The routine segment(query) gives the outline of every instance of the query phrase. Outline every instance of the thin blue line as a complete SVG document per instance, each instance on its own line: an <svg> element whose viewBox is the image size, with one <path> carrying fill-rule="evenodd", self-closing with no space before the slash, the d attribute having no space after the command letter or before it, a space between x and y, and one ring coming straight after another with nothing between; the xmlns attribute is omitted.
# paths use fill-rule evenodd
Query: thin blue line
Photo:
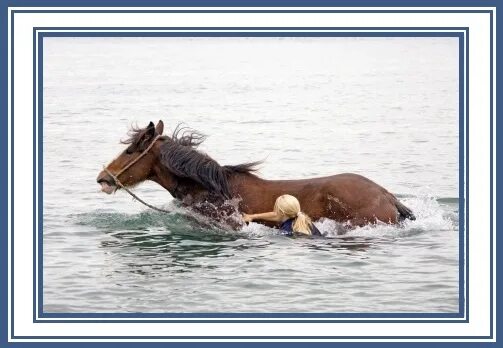
<svg viewBox="0 0 503 348"><path fill-rule="evenodd" d="M283 30L361 30L421 30L440 31L455 30L464 31L468 29L467 27L34 27L35 30L58 30L62 31L67 30L90 30L94 31L113 30L118 30L122 31L127 30L141 31L144 30L154 30L158 31L163 30L182 30L189 31L212 30L232 31L235 30L255 30L260 31Z"/></svg>
<svg viewBox="0 0 503 348"><path fill-rule="evenodd" d="M271 33L259 32L177 32L173 33L169 32L68 32L43 32L45 37L271 37ZM461 33L451 32L442 33L434 32L403 32L399 33L363 32L299 32L274 32L274 37L391 37L459 37Z"/></svg>
<svg viewBox="0 0 503 348"><path fill-rule="evenodd" d="M238 323L236 322L243 323L429 323L443 323L441 324L450 323L456 324L461 323L467 323L467 320L430 320L426 321L422 320L360 320L314 320L307 321L284 320L229 320L218 319L216 320L187 320L183 321L177 320L168 320L164 319L160 320L150 319L138 321L113 320L107 320L103 319L99 320L85 320L81 319L69 320L36 320L35 323Z"/></svg>
<svg viewBox="0 0 503 348"><path fill-rule="evenodd" d="M38 182L38 203L39 215L38 238L38 254L39 286L39 292L38 290L39 298L38 309L39 313L43 313L43 290L40 291L43 287L43 280L42 276L43 264L43 37L39 32L38 43L38 109L39 113L38 132L39 137L38 156L38 169L39 173Z"/></svg>
<svg viewBox="0 0 503 348"><path fill-rule="evenodd" d="M459 97L458 95L459 103L459 111L458 120L459 131L458 129L459 137L459 151L458 155L459 165L459 188L458 186L460 200L459 203L462 207L464 204L464 152L463 148L464 144L464 127L463 129L465 115L464 100L464 78L465 74L464 59L466 53L464 43L464 38L460 36L459 43L459 64L458 68L459 74ZM465 261L464 256L464 229L462 221L464 221L464 210L458 208L461 223L460 224L458 240L459 258L459 279L458 300L460 312L464 312L464 296L465 290L464 265Z"/></svg>
<svg viewBox="0 0 503 348"><path fill-rule="evenodd" d="M99 313L99 317L96 313L81 313L77 314L69 313L43 313L43 296L39 295L39 314L40 318L87 318L102 317L136 318L140 317L153 318L167 317L180 318L220 317L218 318L240 317L264 318L267 314L257 313L220 313L216 314L206 313L202 314L196 313L154 313L150 314L136 313ZM429 318L433 317L440 318L455 318L464 317L458 313L421 313L413 314L391 313L381 313L377 314L373 313L343 313L335 314L327 313L322 313L304 314L306 313L271 314L275 317L285 318L296 317L304 317L311 318L315 317L325 318L330 317L347 318L376 317L413 318ZM41 256L43 251L39 250L39 290L42 289L43 267L40 267L42 263ZM43 44L39 42L39 76L42 72L42 50ZM41 92L39 92L39 114L41 118L40 123L43 117L41 101L42 101ZM281 33L258 33L262 36L275 36ZM39 151L39 171L43 171L43 166L40 166L42 153L44 153ZM40 236L43 228L39 227L39 245L43 244L43 240ZM39 32L39 39L49 35L51 33ZM210 33L219 36L226 36L230 33ZM179 36L184 33L160 33L163 34L171 34L174 36ZM74 36L78 33L59 33L68 36ZM451 33L455 36L462 37L463 33ZM317 36L323 33L307 33ZM42 82L41 76L39 79L39 87ZM39 203L40 210L42 206L42 200ZM315 28L322 31L325 28ZM247 36L251 33L241 33ZM39 136L40 142L43 136ZM39 192L39 198L43 195ZM94 33L98 35L104 33ZM326 33L330 35L335 33ZM437 34L445 34L443 33L434 33ZM134 33L142 35L142 33ZM298 33L304 35L306 33ZM384 36L390 36L389 34Z"/></svg>
<svg viewBox="0 0 503 348"><path fill-rule="evenodd" d="M392 14L399 13L488 13L493 11L491 10L457 10L453 9L451 10L15 10L12 12L21 13L394 13ZM71 7L71 5L65 2L65 6ZM405 6L402 3L401 6ZM259 6L255 4L254 6Z"/></svg>
<svg viewBox="0 0 503 348"><path fill-rule="evenodd" d="M36 141L36 127L37 123L36 116L36 86L37 88L36 79L36 57L37 53L36 48L36 30L33 30L33 79L34 83L33 88L33 196L35 199L37 190L36 175L36 157L37 153L36 150L37 146ZM34 234L33 243L33 260L35 266L36 262L37 240L35 234L37 230L37 210L36 204L33 204L33 230ZM33 321L36 322L36 306L37 290L36 286L37 272L35 267L33 274Z"/></svg>
<svg viewBox="0 0 503 348"><path fill-rule="evenodd" d="M15 277L14 274L14 195L14 147L14 51L15 47L14 36L14 14L12 11L11 16L11 87L11 337L15 336L14 335L14 302L15 304L14 281Z"/></svg>
<svg viewBox="0 0 503 348"><path fill-rule="evenodd" d="M417 336L339 336L15 336L16 339L76 339L311 339L315 340L326 339L363 339L367 340L382 339L427 339L446 340L463 338L461 339L489 339L492 337L486 336ZM384 344L388 347L389 343Z"/></svg>
<svg viewBox="0 0 503 348"><path fill-rule="evenodd" d="M490 18L490 336L493 337L493 291L493 220L493 101L494 103L493 96L493 14L491 11Z"/></svg>
<svg viewBox="0 0 503 348"><path fill-rule="evenodd" d="M460 313L336 313L246 313L111 313L107 312L105 313L44 313L40 314L39 318L126 318L215 318L266 318L271 315L274 318L383 318L387 317L396 318L464 318Z"/></svg>
<svg viewBox="0 0 503 348"><path fill-rule="evenodd" d="M466 171L463 171L463 175L466 175L465 179L466 181L466 210L465 219L466 223L464 224L465 238L466 251L465 252L466 278L465 280L466 303L467 310L466 317L469 322L469 251L469 179L469 31L467 31L466 36L466 84L465 88L466 96L465 120L466 128L466 133L465 137L466 141L466 151L464 147L461 147L465 153L466 163ZM462 181L459 185L463 185ZM463 131L465 128L463 124Z"/></svg>

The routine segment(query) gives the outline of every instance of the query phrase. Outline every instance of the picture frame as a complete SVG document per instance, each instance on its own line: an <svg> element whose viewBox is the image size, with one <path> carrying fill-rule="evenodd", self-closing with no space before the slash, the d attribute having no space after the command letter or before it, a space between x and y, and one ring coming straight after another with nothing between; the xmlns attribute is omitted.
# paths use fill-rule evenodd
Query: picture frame
<svg viewBox="0 0 503 348"><path fill-rule="evenodd" d="M3 211L7 234L3 238L4 255L9 255L9 268L2 267L2 276L10 281L1 294L10 300L3 313L10 313L5 323L9 330L6 342L88 342L132 342L136 345L143 345L147 342L251 342L258 345L263 342L292 342L309 345L313 342L435 342L494 342L497 330L495 300L496 288L495 228L497 215L495 209L495 151L496 147L495 108L495 7L490 4L469 4L470 8L438 8L431 3L412 8L391 8L384 2L377 8L340 6L327 8L297 8L298 4L281 4L279 8L260 7L242 8L178 8L153 8L143 3L130 8L117 8L122 5L110 1L110 8L101 8L109 3L75 2L71 5L83 5L78 8L67 7L53 8L51 2L37 3L36 8L3 4L9 23L8 31L2 34L4 53L9 52L9 69L2 69L3 76L9 76L10 83L2 98L9 107L8 119L3 120L10 151L2 151L10 170L4 178L8 208ZM459 160L467 172L459 177L469 186L460 185L466 204L466 233L461 237L460 258L468 263L460 276L460 282L466 283L466 310L461 317L437 319L427 324L428 317L411 320L406 324L396 317L387 318L385 323L379 323L370 316L330 322L324 318L311 318L312 323L285 320L274 322L261 318L238 322L226 315L213 319L214 323L194 317L180 322L162 322L151 317L144 318L142 323L133 324L134 313L115 320L112 316L103 316L97 320L93 316L74 318L57 315L43 315L39 294L42 278L37 265L42 264L40 211L35 208L44 200L35 188L43 186L39 172L43 168L40 160L43 148L35 143L43 138L36 127L38 114L43 108L42 92L34 82L43 80L40 58L43 36L100 32L134 32L135 26L150 34L154 31L138 25L143 21L164 22L169 15L170 23L195 23L203 14L211 24L205 29L194 25L199 32L216 27L215 23L225 23L224 27L233 28L232 22L257 23L253 26L245 25L239 28L265 28L264 13L289 24L294 16L303 23L319 23L314 26L301 25L303 31L322 28L320 19L330 23L378 21L405 33L422 33L433 30L459 35L465 55L463 61L465 76L464 118L460 124L466 123L466 157ZM19 155L15 149L21 130L35 137ZM30 206L32 217L23 224L23 216L16 212L20 204ZM108 24L106 28L87 24L94 17L99 18L104 13ZM33 185L21 190L15 185L27 176ZM26 250L32 263L20 264L20 250ZM366 26L365 31L381 32L387 29L380 26ZM123 326L136 333L125 337L118 335ZM398 336L385 334L394 326L402 333ZM127 27L116 26L122 21L135 23ZM370 333L362 336L344 334L363 331ZM307 326L310 334L296 335L300 327L305 332ZM86 335L70 333L68 322L76 333L84 330ZM484 136L490 136L484 147L479 145ZM413 25L414 21L429 23L424 27ZM28 61L31 73L15 73L26 69ZM30 195L39 199L34 202L25 202ZM283 24L286 31L300 30ZM25 123L32 126L20 130L19 125ZM30 161L25 161L25 153L33 155ZM339 30L348 30L348 26L340 25ZM362 28L357 25L351 31L356 32ZM221 334L230 329L233 335ZM470 195L477 205L470 204ZM33 88L23 88L27 82ZM13 168L23 168L21 174ZM182 334L197 331L196 335ZM225 22L218 15L225 14ZM430 331L429 335L416 333ZM475 55L475 50L485 56ZM480 266L486 272L478 272ZM158 332L170 332L164 336ZM469 285L475 280L477 285Z"/></svg>

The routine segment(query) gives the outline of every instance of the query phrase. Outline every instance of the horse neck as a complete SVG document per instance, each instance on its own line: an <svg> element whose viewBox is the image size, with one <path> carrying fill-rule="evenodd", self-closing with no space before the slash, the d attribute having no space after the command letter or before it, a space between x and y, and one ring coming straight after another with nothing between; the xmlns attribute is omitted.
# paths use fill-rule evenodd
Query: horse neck
<svg viewBox="0 0 503 348"><path fill-rule="evenodd" d="M163 142L159 141L158 144L154 145L151 151L154 157L154 160L151 169L151 174L149 180L156 182L169 192L175 198L176 189L178 185L178 178L170 174L166 168L161 164L160 159L160 147Z"/></svg>
<svg viewBox="0 0 503 348"><path fill-rule="evenodd" d="M151 175L149 179L157 183L167 190L175 198L182 200L188 196L190 196L196 200L201 199L203 200L213 198L214 194L205 189L202 185L191 179L177 177L171 174L167 168L160 162L160 147L163 143L159 141L159 145L155 145L152 149L155 159L152 166ZM235 172L229 174L228 180L232 197L240 197L244 198L249 196L250 191L257 187L268 187L269 181L261 179L250 173L245 173Z"/></svg>
<svg viewBox="0 0 503 348"><path fill-rule="evenodd" d="M156 156L152 168L152 174L149 179L159 184L171 194L175 198L182 200L188 196L196 197L197 196L205 196L209 193L200 185L191 179L177 177L171 174L167 168L160 162L158 154Z"/></svg>

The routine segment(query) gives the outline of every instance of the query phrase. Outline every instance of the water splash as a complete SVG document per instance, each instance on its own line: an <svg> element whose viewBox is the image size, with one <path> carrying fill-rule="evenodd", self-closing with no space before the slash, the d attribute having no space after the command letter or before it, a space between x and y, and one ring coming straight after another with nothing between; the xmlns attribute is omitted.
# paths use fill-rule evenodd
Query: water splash
<svg viewBox="0 0 503 348"><path fill-rule="evenodd" d="M244 225L240 231L241 233L246 235L250 237L262 237L276 235L281 235L281 234L280 230L268 227L259 223L251 222L246 225Z"/></svg>
<svg viewBox="0 0 503 348"><path fill-rule="evenodd" d="M190 207L184 207L190 214L192 216L199 219L202 218L204 223L210 223L222 229L229 229L238 230L243 226L244 222L241 214L239 211L239 204L242 199L240 198L227 199L221 204L216 205L207 201L201 202L194 204Z"/></svg>
<svg viewBox="0 0 503 348"><path fill-rule="evenodd" d="M88 213L73 215L76 224L96 227L97 229L109 231L124 230L164 230L183 235L187 233L194 235L232 235L236 238L258 238L282 235L279 230L256 223L251 223L243 226L241 215L237 209L239 201L231 200L225 203L232 213L225 216L227 220L232 220L232 224L225 224L217 222L181 205L175 201L170 202L165 208L173 212L168 214L147 210L137 214L131 214L97 211ZM315 222L316 226L326 238L366 237L375 238L397 238L424 233L431 230L442 231L458 230L458 217L457 206L452 198L448 203L427 194L423 194L419 196L406 195L400 199L406 206L410 207L416 216L416 221L405 220L401 225L391 225L383 223L354 228L346 224L324 218ZM236 231L232 226L241 225L242 227Z"/></svg>
<svg viewBox="0 0 503 348"><path fill-rule="evenodd" d="M400 199L403 203L413 211L417 220L406 220L399 225L391 225L384 223L379 223L356 228L328 219L323 219L315 223L318 228L325 237L337 237L341 235L349 236L372 237L403 237L423 233L431 230L444 231L457 230L458 226L458 217L457 210L450 210L444 205L439 203L440 200L433 196L428 194L422 194L418 196L409 195Z"/></svg>

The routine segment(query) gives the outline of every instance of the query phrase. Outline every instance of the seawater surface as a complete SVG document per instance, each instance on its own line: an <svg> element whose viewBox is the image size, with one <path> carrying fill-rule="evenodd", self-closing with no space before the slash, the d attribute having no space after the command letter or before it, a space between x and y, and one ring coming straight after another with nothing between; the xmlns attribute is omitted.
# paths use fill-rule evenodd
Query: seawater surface
<svg viewBox="0 0 503 348"><path fill-rule="evenodd" d="M455 38L44 38L43 199L43 310L50 313L215 313L222 312L243 313L455 313L459 311L459 210L458 43ZM143 183L133 190L145 200L173 212L168 214L151 211L121 192L109 196L100 192L95 180L99 170L125 148L118 141L125 138L131 124L143 125L163 119L168 134L181 122L210 136L199 148L223 165L265 159L258 174L269 179L294 179L353 172L366 176L396 194L418 217L398 227L383 224L352 229L341 234L341 225L327 219L315 222L325 239L293 239L281 236L278 231L253 223L238 231L211 227L179 206L165 190L153 183Z"/></svg>

